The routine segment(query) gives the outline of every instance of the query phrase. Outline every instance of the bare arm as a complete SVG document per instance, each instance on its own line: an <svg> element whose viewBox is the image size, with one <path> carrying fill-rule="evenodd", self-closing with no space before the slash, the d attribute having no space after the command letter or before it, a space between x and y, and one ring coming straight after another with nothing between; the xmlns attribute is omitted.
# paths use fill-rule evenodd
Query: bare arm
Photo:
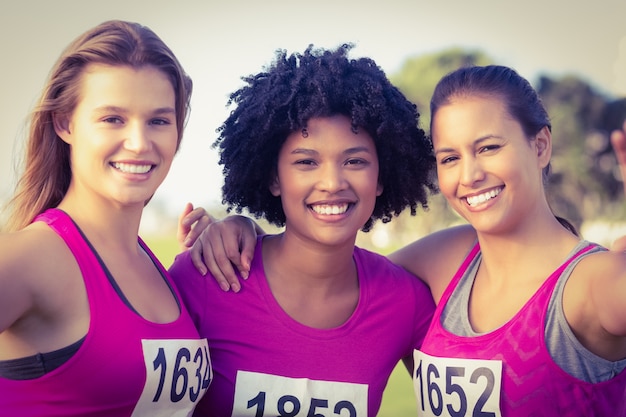
<svg viewBox="0 0 626 417"><path fill-rule="evenodd" d="M611 133L611 142L618 161L624 188L624 192L626 196L626 120L622 126L622 130L616 130ZM626 251L626 235L617 239L612 245L611 249L617 251Z"/></svg>
<svg viewBox="0 0 626 417"><path fill-rule="evenodd" d="M610 333L626 339L626 253L626 235L615 241L611 249L622 253L602 254L606 261L599 263L608 270L601 274L597 273L593 275L601 275L603 277L592 281L596 283L592 288L603 327ZM611 142L618 161L624 189L626 195L626 119L621 130L616 130L611 133ZM626 345L626 340L622 340L622 344ZM626 356L626 346L623 352Z"/></svg>
<svg viewBox="0 0 626 417"><path fill-rule="evenodd" d="M564 299L564 308L566 308L566 316L577 336L586 347L595 353L609 360L616 360L626 358L626 235L615 241L610 249L614 251L592 255L582 261L565 288ZM626 195L626 120L621 129L613 131L610 138L619 166Z"/></svg>
<svg viewBox="0 0 626 417"><path fill-rule="evenodd" d="M428 235L387 256L391 261L401 266L424 281L429 286L435 302L438 303L441 295L454 275L476 239L476 234L473 228L467 225L448 228Z"/></svg>
<svg viewBox="0 0 626 417"><path fill-rule="evenodd" d="M265 233L252 219L239 215L232 215L220 220L212 220L191 248L191 256L195 266L201 274L211 273L224 291L232 290L238 292L241 287L236 271L245 279L248 275L256 243L256 237ZM431 288L433 295L437 294L436 302L476 239L476 234L470 226L458 226L429 235L389 255L389 259L425 281Z"/></svg>
<svg viewBox="0 0 626 417"><path fill-rule="evenodd" d="M603 328L609 333L622 338L623 353L626 357L626 254L611 252L597 255L596 266L594 273L590 274L592 285L592 296L596 310Z"/></svg>
<svg viewBox="0 0 626 417"><path fill-rule="evenodd" d="M80 277L80 271L70 251L62 240L46 226L39 224L34 224L21 231L0 236L0 358L7 359L49 351L65 346L77 340L84 335L89 324L89 311L84 283Z"/></svg>
<svg viewBox="0 0 626 417"><path fill-rule="evenodd" d="M615 361L626 358L626 298L626 254L622 252L607 251L590 255L579 262L565 286L563 296L563 307L566 318L575 335L582 344L593 353L608 360Z"/></svg>
<svg viewBox="0 0 626 417"><path fill-rule="evenodd" d="M29 263L33 263L31 257L24 256L31 251L24 250L24 240L19 237L17 233L13 233L0 236L0 252L2 255L0 258L0 334L9 328L33 307L34 303L33 293L30 287L30 281L27 272Z"/></svg>

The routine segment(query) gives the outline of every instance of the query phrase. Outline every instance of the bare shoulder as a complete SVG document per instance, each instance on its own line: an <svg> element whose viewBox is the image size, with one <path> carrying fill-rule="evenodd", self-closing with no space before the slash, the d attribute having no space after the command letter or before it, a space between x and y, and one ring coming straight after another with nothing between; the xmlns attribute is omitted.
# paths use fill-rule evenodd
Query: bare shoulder
<svg viewBox="0 0 626 417"><path fill-rule="evenodd" d="M20 317L24 312L34 308L44 306L49 302L55 303L63 301L64 281L76 275L77 266L71 253L62 240L51 230L43 224L33 224L18 232L0 234L0 301L0 310L5 316Z"/></svg>
<svg viewBox="0 0 626 417"><path fill-rule="evenodd" d="M430 287L436 300L456 272L477 238L475 230L470 225L462 225L441 230L421 238L390 255L389 258L426 282Z"/></svg>
<svg viewBox="0 0 626 417"><path fill-rule="evenodd" d="M582 259L574 272L579 278L593 285L594 282L600 282L605 279L611 281L626 278L626 253L615 251L604 251L591 254Z"/></svg>
<svg viewBox="0 0 626 417"><path fill-rule="evenodd" d="M572 306L574 310L584 311L586 306L587 320L592 319L597 321L609 334L626 336L626 305L624 301L626 297L626 253L609 251L591 254L582 259L573 272L568 283L570 297L564 298L564 303L573 301Z"/></svg>
<svg viewBox="0 0 626 417"><path fill-rule="evenodd" d="M63 267L68 257L72 258L71 253L62 240L51 230L43 224L33 224L22 230L11 233L0 234L0 269L0 275L10 274L15 278L19 277L28 281L31 276L39 272L50 272Z"/></svg>

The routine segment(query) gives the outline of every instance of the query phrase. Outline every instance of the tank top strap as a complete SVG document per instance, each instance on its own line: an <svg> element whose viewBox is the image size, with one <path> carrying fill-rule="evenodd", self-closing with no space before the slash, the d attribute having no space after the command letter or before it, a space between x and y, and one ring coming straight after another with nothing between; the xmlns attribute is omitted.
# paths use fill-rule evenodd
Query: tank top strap
<svg viewBox="0 0 626 417"><path fill-rule="evenodd" d="M91 267L94 263L99 266L96 258L93 254L91 248L82 234L78 227L67 213L59 209L53 208L46 211L35 218L32 222L40 221L45 223L63 239L70 250L75 257L82 271L85 265ZM93 270L89 270L90 274Z"/></svg>
<svg viewBox="0 0 626 417"><path fill-rule="evenodd" d="M98 310L97 303L107 294L113 295L114 292L108 282L108 278L92 248L78 227L69 215L60 209L53 208L47 210L36 217L33 222L41 221L47 224L65 243L74 257L78 265L82 275L87 293L90 298L90 308L94 314L94 309ZM89 296L92 294L99 294L98 297Z"/></svg>
<svg viewBox="0 0 626 417"><path fill-rule="evenodd" d="M560 278L570 265L574 262L576 262L586 254L591 251L597 250L600 245L583 240L581 240L577 245L571 252L567 259L547 278L543 286L544 287L548 287L551 296L553 289L557 284Z"/></svg>
<svg viewBox="0 0 626 417"><path fill-rule="evenodd" d="M456 288L460 280L465 276L467 272L481 257L480 246L477 240L469 251L459 268L444 291L440 300L438 304L442 309L447 303L447 302Z"/></svg>

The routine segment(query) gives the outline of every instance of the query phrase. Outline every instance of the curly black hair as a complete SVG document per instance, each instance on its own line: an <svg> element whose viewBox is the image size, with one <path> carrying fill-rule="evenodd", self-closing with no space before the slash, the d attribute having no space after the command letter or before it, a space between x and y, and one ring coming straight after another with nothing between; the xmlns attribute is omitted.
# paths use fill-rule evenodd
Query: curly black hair
<svg viewBox="0 0 626 417"><path fill-rule="evenodd" d="M256 218L264 217L268 222L283 227L286 220L280 197L273 196L268 189L276 173L279 152L289 134L306 128L308 119L338 115L344 115L350 118L354 130L363 129L374 139L379 161L379 179L384 191L377 199L373 213L362 229L367 232L378 218L386 223L409 207L414 216L418 203L426 210L429 193L436 190L434 183L435 160L430 140L419 126L419 114L416 107L389 81L383 71L370 58L348 59L348 53L354 45L344 44L334 50L315 49L312 44L301 54L295 53L288 56L285 50L276 51L274 62L262 72L241 79L247 84L230 95L227 106L237 105L218 131L219 137L212 146L219 149L225 179L222 202L240 214L244 208Z"/></svg>

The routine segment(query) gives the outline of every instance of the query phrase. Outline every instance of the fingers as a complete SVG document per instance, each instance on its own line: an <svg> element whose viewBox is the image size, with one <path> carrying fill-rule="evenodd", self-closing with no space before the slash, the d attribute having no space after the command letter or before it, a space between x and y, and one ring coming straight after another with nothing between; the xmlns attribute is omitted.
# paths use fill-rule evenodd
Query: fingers
<svg viewBox="0 0 626 417"><path fill-rule="evenodd" d="M257 241L257 232L256 223L251 219L247 217L239 215L231 215L222 220L216 227L220 229L220 235L225 256L237 269L243 278L247 280L251 265L251 260L253 259Z"/></svg>
<svg viewBox="0 0 626 417"><path fill-rule="evenodd" d="M193 264L202 275L206 275L209 271L222 290L227 291L231 289L235 292L240 291L240 286L234 270L231 264L222 262L222 267L218 266L218 262L215 256L215 250L212 248L219 248L223 245L215 245L210 243L208 233L203 233L198 240L194 243L190 249L190 253Z"/></svg>
<svg viewBox="0 0 626 417"><path fill-rule="evenodd" d="M238 222L223 220L212 225L203 236L203 254L209 271L214 275L222 277L235 292L239 291L241 287L236 271L245 279L248 277L250 261L245 261L242 256L240 243L243 230Z"/></svg>
<svg viewBox="0 0 626 417"><path fill-rule="evenodd" d="M186 204L178 218L177 230L176 235L177 241L179 245L180 250L183 251L187 249L185 242L186 238L191 226L186 224L185 220L186 216L193 211L193 206L190 202L186 203Z"/></svg>
<svg viewBox="0 0 626 417"><path fill-rule="evenodd" d="M249 271L251 267L251 260L253 259L257 241L257 233L264 233L260 228L257 231L256 223L251 219L243 217L241 218L250 225L243 228L241 233L239 245L240 251L241 252L240 263L241 267L239 268L240 272L244 278L247 278L247 271Z"/></svg>
<svg viewBox="0 0 626 417"><path fill-rule="evenodd" d="M177 238L181 251L187 250L196 240L204 229L211 223L212 219L211 217L204 208L200 207L194 209L192 203L187 203L184 208L178 219Z"/></svg>
<svg viewBox="0 0 626 417"><path fill-rule="evenodd" d="M190 250L192 262L201 274L205 275L209 271L213 277L224 291L232 290L237 293L242 288L236 271L240 271L241 276L247 278L250 267L242 265L238 241L238 237L240 233L235 223L224 224L224 221L214 221L209 224L192 246Z"/></svg>
<svg viewBox="0 0 626 417"><path fill-rule="evenodd" d="M256 236L255 223L247 217L237 215L228 217L219 221L209 218L206 227L203 221L198 221L199 227L203 229L191 247L190 251L192 262L199 272L204 275L209 272L224 291L232 290L237 293L241 288L240 277L245 279L249 276L250 266L256 246Z"/></svg>
<svg viewBox="0 0 626 417"><path fill-rule="evenodd" d="M208 214L204 208L196 208L186 216L182 221L186 224L191 224L191 226L188 230L186 237L184 240L184 244L186 248L191 247L198 238L203 231L211 224L214 219Z"/></svg>

